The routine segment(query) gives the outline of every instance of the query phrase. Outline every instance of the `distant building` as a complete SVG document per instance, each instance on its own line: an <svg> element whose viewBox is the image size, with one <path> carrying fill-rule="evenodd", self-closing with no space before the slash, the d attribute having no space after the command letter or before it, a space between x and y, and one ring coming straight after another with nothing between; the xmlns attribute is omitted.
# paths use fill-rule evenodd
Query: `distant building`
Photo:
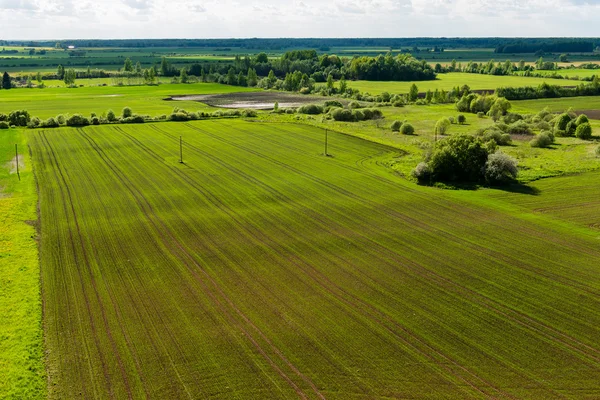
<svg viewBox="0 0 600 400"><path fill-rule="evenodd" d="M68 49L71 50L75 49L75 46L74 45L70 45L69 44Z"/></svg>

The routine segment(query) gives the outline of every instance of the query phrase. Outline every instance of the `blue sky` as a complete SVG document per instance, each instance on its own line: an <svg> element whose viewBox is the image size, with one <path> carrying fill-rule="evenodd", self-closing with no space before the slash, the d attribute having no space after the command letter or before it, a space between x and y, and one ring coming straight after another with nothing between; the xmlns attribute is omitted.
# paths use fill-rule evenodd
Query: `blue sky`
<svg viewBox="0 0 600 400"><path fill-rule="evenodd" d="M437 37L474 36L600 36L600 26L597 22L600 14L600 0L532 0L526 1L504 0L361 0L241 1L221 0L217 1L175 0L0 0L0 13L3 17L0 26L0 39L143 38L218 38L241 37L406 37L429 36Z"/></svg>

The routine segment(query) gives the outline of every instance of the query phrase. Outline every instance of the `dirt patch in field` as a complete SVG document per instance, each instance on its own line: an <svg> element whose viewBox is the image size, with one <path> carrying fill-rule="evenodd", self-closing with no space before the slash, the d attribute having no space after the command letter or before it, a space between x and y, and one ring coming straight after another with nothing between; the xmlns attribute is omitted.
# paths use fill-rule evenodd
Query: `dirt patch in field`
<svg viewBox="0 0 600 400"><path fill-rule="evenodd" d="M595 109L593 110L577 110L574 112L578 115L583 114L587 115L587 117L591 119L595 119L600 120L600 109Z"/></svg>
<svg viewBox="0 0 600 400"><path fill-rule="evenodd" d="M244 92L240 93L219 94L201 95L176 95L166 99L170 101L198 101L214 107L227 108L257 109L264 110L273 109L275 102L278 102L280 108L297 107L307 104L324 102L327 99L320 96L303 95L278 92Z"/></svg>
<svg viewBox="0 0 600 400"><path fill-rule="evenodd" d="M9 174L13 174L17 173L17 157L13 157L13 158L8 164L7 162L7 167L9 170ZM25 168L24 158L23 155L18 155L18 164L19 172L23 171Z"/></svg>

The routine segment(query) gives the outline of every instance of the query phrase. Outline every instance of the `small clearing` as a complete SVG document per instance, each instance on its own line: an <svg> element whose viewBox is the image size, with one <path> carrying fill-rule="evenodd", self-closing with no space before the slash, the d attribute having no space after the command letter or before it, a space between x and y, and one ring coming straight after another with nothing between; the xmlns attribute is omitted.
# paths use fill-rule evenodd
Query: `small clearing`
<svg viewBox="0 0 600 400"><path fill-rule="evenodd" d="M245 92L221 94L195 95L175 95L165 100L184 101L196 101L204 103L210 106L224 108L240 108L259 109L264 110L273 109L275 102L278 102L279 106L283 108L292 107L298 107L306 104L323 102L323 97L293 94L281 92L273 92L266 91L262 92Z"/></svg>
<svg viewBox="0 0 600 400"><path fill-rule="evenodd" d="M9 174L13 174L17 173L17 156L16 156L12 158L12 159L8 164L7 162L7 167L9 170ZM25 169L24 156L20 154L18 156L18 164L19 172L23 171Z"/></svg>

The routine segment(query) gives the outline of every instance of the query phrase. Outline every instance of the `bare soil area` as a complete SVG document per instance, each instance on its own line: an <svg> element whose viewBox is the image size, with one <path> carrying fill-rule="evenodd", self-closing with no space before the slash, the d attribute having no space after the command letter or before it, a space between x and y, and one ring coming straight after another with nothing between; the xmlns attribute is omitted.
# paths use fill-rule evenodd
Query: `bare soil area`
<svg viewBox="0 0 600 400"><path fill-rule="evenodd" d="M182 101L196 101L204 103L210 106L224 108L233 108L256 109L266 110L273 109L275 102L278 102L280 108L297 107L307 104L321 103L330 98L325 98L321 96L315 96L294 94L282 92L274 92L266 91L264 92L248 92L221 94L199 95L175 95L165 100Z"/></svg>
<svg viewBox="0 0 600 400"><path fill-rule="evenodd" d="M17 157L13 157L13 158L8 164L7 162L7 167L9 170L11 175L17 173ZM24 156L19 154L18 158L18 162L19 172L23 171L25 169Z"/></svg>
<svg viewBox="0 0 600 400"><path fill-rule="evenodd" d="M595 119L600 120L600 109L594 109L592 110L578 110L574 111L579 115L582 114L588 115L586 116L591 119Z"/></svg>

